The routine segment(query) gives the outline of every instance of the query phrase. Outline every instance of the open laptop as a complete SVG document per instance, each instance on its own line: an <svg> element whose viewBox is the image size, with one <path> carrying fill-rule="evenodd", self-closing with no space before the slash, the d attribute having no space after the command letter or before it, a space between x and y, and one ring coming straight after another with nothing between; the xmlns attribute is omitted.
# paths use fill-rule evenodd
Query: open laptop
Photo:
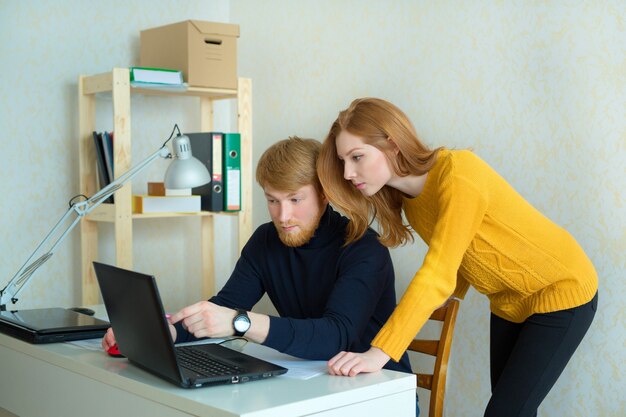
<svg viewBox="0 0 626 417"><path fill-rule="evenodd" d="M59 308L40 309L7 311L0 311L0 331L33 344L61 342L86 339L101 338L110 326L108 322L67 309Z"/></svg>
<svg viewBox="0 0 626 417"><path fill-rule="evenodd" d="M285 373L287 369L214 343L177 346L173 344L168 324L154 276L144 274L93 261L96 274L110 322L114 330L119 350L132 363L158 376L184 388L200 387L206 385L239 383L267 378Z"/></svg>

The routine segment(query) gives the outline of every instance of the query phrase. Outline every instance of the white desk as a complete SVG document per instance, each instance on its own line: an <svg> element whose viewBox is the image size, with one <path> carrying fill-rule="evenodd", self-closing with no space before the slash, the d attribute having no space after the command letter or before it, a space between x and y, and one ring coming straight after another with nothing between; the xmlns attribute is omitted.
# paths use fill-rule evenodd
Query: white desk
<svg viewBox="0 0 626 417"><path fill-rule="evenodd" d="M415 376L386 370L371 374L363 374L353 378L320 375L304 381L283 376L241 384L217 386L187 390L158 378L129 363L126 359L113 358L103 353L66 343L33 345L0 333L0 407L23 417L55 417L82 416L99 417L147 416L152 417L204 416L223 417L243 416L247 417L322 416L328 417L415 416ZM268 349L255 344L254 349Z"/></svg>

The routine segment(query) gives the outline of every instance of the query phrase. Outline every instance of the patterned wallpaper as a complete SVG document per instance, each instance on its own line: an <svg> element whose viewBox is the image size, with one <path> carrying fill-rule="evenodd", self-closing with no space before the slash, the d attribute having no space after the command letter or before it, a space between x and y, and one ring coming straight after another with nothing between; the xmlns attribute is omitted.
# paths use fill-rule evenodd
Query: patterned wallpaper
<svg viewBox="0 0 626 417"><path fill-rule="evenodd" d="M76 81L79 74L94 74L138 63L139 30L189 18L240 23L239 74L253 79L254 161L272 142L294 134L322 139L336 114L357 96L378 96L394 102L409 114L423 140L433 145L473 149L512 183L530 202L574 235L593 261L600 275L600 307L594 324L566 371L540 408L542 416L626 416L626 403L623 397L626 338L625 324L626 214L624 196L626 185L626 7L623 1L415 0L298 0L173 1L169 0L105 1L60 0L55 2L0 0L0 55L11 63L0 66L0 127L4 137L0 144L0 153L8 155L1 167L0 188L5 198L0 199L0 286L7 281L67 207L66 202L78 191ZM135 225L135 269L157 274L167 309L173 309L197 300L199 267L196 223L184 220L167 221L151 220ZM488 359L488 306L484 297L471 290L461 307L450 365L446 407L446 416L480 417L489 398ZM79 303L79 239L75 231L24 292L19 307L70 306ZM175 122L196 130L198 123L194 101L145 98L132 101L133 159L136 163L162 141ZM403 292L425 254L424 244L418 243L393 250L398 295ZM234 263L233 250L217 258L218 275L223 283ZM101 240L102 260L113 261L112 231L104 227ZM268 220L261 192L254 190L254 224ZM108 128L110 116L105 110L110 98L99 98L98 127ZM136 184L157 180L165 168L154 165ZM218 127L230 128L229 108L218 109ZM218 233L229 233L232 223L218 224ZM420 392L425 411L428 395ZM415 360L418 367L429 365L425 361Z"/></svg>
<svg viewBox="0 0 626 417"><path fill-rule="evenodd" d="M295 134L323 139L338 112L359 96L378 96L392 101L408 113L422 139L432 145L472 149L491 164L535 206L572 233L593 261L600 277L600 307L593 327L539 411L541 416L626 416L626 404L623 397L626 338L625 323L626 211L624 193L626 186L626 4L622 1L356 1L251 1L232 1L231 21L241 23L240 72L254 79L254 119L255 159L274 141ZM449 371L446 416L481 417L489 395L488 323L489 313L487 299L472 289L461 305ZM399 296L423 260L426 246L419 242L392 251ZM255 189L255 224L267 219L262 194ZM427 403L427 392L421 392L420 403ZM428 366L428 361L419 359L416 366Z"/></svg>
<svg viewBox="0 0 626 417"><path fill-rule="evenodd" d="M0 143L0 153L11 156L1 165L0 188L6 198L0 200L0 226L3 236L0 246L0 285L4 286L66 210L69 199L79 192L78 153L78 117L77 84L79 74L93 75L109 71L114 67L126 67L139 64L139 30L191 19L229 22L229 2L224 0L207 2L203 0L107 1L62 0L58 1L2 1L0 5L0 55L4 63L0 67L0 125L4 139ZM174 310L199 299L200 292L199 219L150 219L134 223L133 257L135 269L156 275L166 308ZM199 131L199 100L192 98L169 98L133 95L131 101L132 162L138 163L152 153L166 140L176 122L184 132ZM78 228L58 248L56 253L37 273L20 295L19 308L70 307L80 303L80 245ZM159 160L133 180L133 193L146 193L147 181L162 181L167 163ZM98 95L96 129L112 130L111 95ZM101 261L115 263L112 225L101 225L99 244ZM220 276L228 275L236 260L234 242L216 262ZM215 129L230 130L230 103L220 103L216 108ZM232 226L232 219L216 220L217 233L228 235Z"/></svg>

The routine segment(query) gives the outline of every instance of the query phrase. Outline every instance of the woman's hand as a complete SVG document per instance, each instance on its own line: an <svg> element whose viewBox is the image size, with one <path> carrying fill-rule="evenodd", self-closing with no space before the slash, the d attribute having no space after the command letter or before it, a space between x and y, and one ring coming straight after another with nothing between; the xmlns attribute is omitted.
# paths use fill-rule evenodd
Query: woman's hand
<svg viewBox="0 0 626 417"><path fill-rule="evenodd" d="M372 346L368 351L363 353L341 352L328 361L328 370L331 375L344 376L354 376L362 372L374 372L380 370L389 361L390 357L380 349Z"/></svg>
<svg viewBox="0 0 626 417"><path fill-rule="evenodd" d="M101 344L105 352L112 346L116 344L116 340L113 331L112 327L110 327L105 334L101 342Z"/></svg>

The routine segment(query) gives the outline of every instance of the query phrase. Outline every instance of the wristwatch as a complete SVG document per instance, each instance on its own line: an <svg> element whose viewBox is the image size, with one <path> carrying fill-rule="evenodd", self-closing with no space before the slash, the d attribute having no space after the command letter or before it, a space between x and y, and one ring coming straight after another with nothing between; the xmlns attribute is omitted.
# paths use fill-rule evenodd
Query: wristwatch
<svg viewBox="0 0 626 417"><path fill-rule="evenodd" d="M249 318L248 313L244 310L240 309L236 309L237 313L233 320L233 324L234 332L235 336L241 337L248 331L251 325L251 322Z"/></svg>

